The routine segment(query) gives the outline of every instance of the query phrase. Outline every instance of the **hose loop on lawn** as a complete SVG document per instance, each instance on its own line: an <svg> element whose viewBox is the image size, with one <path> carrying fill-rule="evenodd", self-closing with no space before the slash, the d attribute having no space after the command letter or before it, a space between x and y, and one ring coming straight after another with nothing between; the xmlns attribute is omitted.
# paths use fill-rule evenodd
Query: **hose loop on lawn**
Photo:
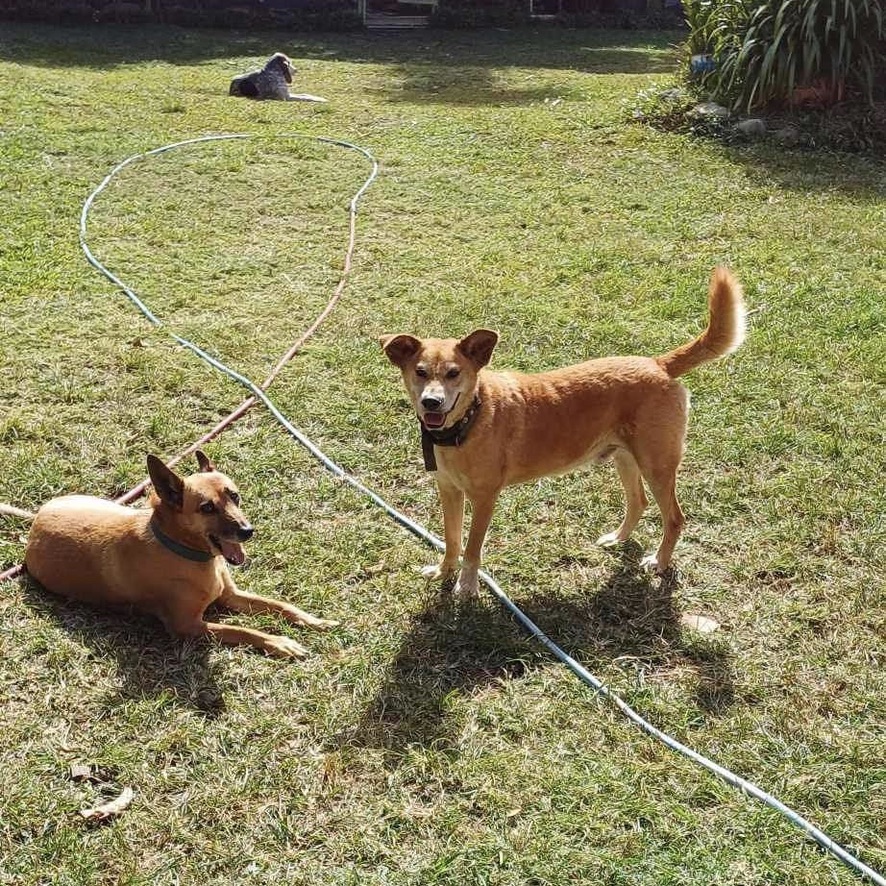
<svg viewBox="0 0 886 886"><path fill-rule="evenodd" d="M745 794L754 798L778 813L849 867L878 886L886 886L886 879L832 839L828 835L769 793L656 728L551 639L514 603L487 572L481 571L478 576L521 626L584 683L609 701L630 721L673 751L687 758ZM191 341L170 333L177 343L249 391L251 396L242 405L261 402L288 433L330 472L376 505L397 523L438 551L446 549L444 542L426 528L395 508L330 458L286 418L269 398L265 390L298 347L291 348L261 386L227 366ZM175 143L131 157L116 166L84 204L80 224L80 242L89 262L112 283L122 290L152 324L163 325L130 288L95 258L86 241L88 213L95 199L119 171L138 159L162 153L182 146L206 141L260 137L246 134L208 136ZM333 300L337 300L349 270L354 246L355 217L358 202L377 174L377 163L368 151L351 143L322 137L293 134L287 137L314 139L360 152L372 162L372 172L351 202L351 238L342 279ZM211 433L213 437L241 414L238 408ZM328 305L323 314L299 341L303 342L313 332L332 307ZM197 448L199 441L170 464ZM117 501L132 500L134 490ZM13 576L4 573L0 579Z"/></svg>
<svg viewBox="0 0 886 886"><path fill-rule="evenodd" d="M82 207L79 228L80 245L89 263L123 292L153 326L161 327L162 323L132 289L95 258L86 240L88 216L95 200L123 169L141 159L160 154L182 147L206 142L254 139L296 139L314 141L354 151L364 156L371 165L371 172L349 202L349 236L341 275L329 301L313 322L278 361L261 385L266 390L286 365L314 334L336 306L343 292L350 273L356 244L356 219L359 202L378 175L378 163L368 150L351 142L326 137L295 133L267 135L246 133L209 135L180 141L128 157L115 166L89 196ZM249 410L258 400L251 395L213 428L167 462L167 466L172 467L206 443L212 440ZM148 487L150 481L146 479L115 500L118 504L126 504L140 497ZM21 563L0 573L0 582L16 578L24 572Z"/></svg>

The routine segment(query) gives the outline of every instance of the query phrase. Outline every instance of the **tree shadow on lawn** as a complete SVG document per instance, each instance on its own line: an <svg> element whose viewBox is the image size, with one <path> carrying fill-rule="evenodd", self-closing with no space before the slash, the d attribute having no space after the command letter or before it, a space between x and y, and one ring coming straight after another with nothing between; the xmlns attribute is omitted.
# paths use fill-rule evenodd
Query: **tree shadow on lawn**
<svg viewBox="0 0 886 886"><path fill-rule="evenodd" d="M529 38L509 35L509 40L499 45L485 44L479 50L468 38L440 40L434 45L417 46L418 52L390 59L391 72L383 93L389 102L471 106L529 104L552 98L583 100L586 82L574 75L641 74L664 73L673 70L674 60L672 53L652 48L647 44L637 40L633 46L627 35L615 45L610 42L601 42L600 34L592 32L581 42L553 47L543 43L536 45ZM561 70L570 74L570 79L561 83L528 78L533 68L540 71ZM504 80L503 73L517 67L527 72L526 86L515 86Z"/></svg>
<svg viewBox="0 0 886 886"><path fill-rule="evenodd" d="M511 86L501 80L494 71L471 66L459 67L417 63L413 65L401 65L392 71L391 78L383 90L386 100L391 103L455 105L469 107L477 107L485 105L500 106L537 104L552 99L572 98L576 92L575 84L555 84L549 83L519 88Z"/></svg>
<svg viewBox="0 0 886 886"><path fill-rule="evenodd" d="M413 76L419 84L428 69L465 71L462 91L471 88L470 78L485 69L519 67L586 73L657 73L672 70L674 54L670 47L681 39L680 32L541 29L454 31L427 30L401 33L355 32L343 34L294 34L290 32L231 31L157 26L100 25L70 27L3 22L4 35L0 40L0 59L54 68L73 67L102 70L149 61L165 62L174 65L188 65L253 55L257 64L278 50L287 52L296 62L303 59L400 66L401 76Z"/></svg>
<svg viewBox="0 0 886 886"><path fill-rule="evenodd" d="M527 637L498 603L483 596L477 601L456 601L448 590L439 587L420 612L414 616L411 630L406 634L383 685L354 730L338 737L338 742L385 749L388 765L395 766L410 744L446 748L461 727L447 710L452 693L467 694L502 680L518 679L530 670L550 664L554 658L535 641ZM594 671L594 662L631 658L646 670L689 668L697 674L696 702L707 714L718 715L734 702L732 670L726 648L684 641L680 626L680 614L673 598L674 579L652 579L639 570L640 546L629 544L619 552L618 563L597 593L579 599L547 594L514 601L562 649Z"/></svg>
<svg viewBox="0 0 886 886"><path fill-rule="evenodd" d="M167 634L161 623L152 617L123 609L106 610L53 595L31 578L26 576L21 579L24 599L34 612L51 618L66 632L88 648L95 657L106 660L113 656L123 684L109 699L110 705L127 700L168 697L213 719L225 710L224 696L218 682L221 664L208 653L214 648L210 640L176 638Z"/></svg>

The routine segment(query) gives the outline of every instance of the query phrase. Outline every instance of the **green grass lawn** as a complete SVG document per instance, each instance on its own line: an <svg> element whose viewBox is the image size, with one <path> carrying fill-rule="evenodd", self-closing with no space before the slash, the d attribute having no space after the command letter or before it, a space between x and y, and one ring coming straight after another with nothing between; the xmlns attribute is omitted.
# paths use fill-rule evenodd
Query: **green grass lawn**
<svg viewBox="0 0 886 886"><path fill-rule="evenodd" d="M884 466L886 167L876 159L704 143L626 123L637 91L669 80L677 33L534 31L318 37L154 29L62 29L4 24L0 37L0 373L0 500L27 508L69 490L113 497L143 479L146 452L172 457L241 401L243 392L170 342L84 261L76 232L82 201L120 159L175 141L212 133L251 132L271 138L194 146L128 166L95 204L90 246L173 329L259 381L326 302L339 276L347 235L347 202L369 171L363 158L335 147L271 136L295 132L354 140L378 156L382 173L362 204L355 271L341 306L271 388L276 404L340 463L438 533L442 520L401 383L376 343L381 332L460 335L481 324L503 334L493 365L533 371L605 354L662 353L700 331L710 267L726 261L744 282L751 315L748 342L735 356L689 375L694 407L680 493L689 524L676 553L677 583L647 579L634 565L660 534L653 507L623 553L600 551L592 541L620 520L621 490L612 467L509 489L500 500L487 547L486 566L545 631L661 728L774 793L880 871L886 870L886 603L880 558L886 545ZM303 664L166 637L157 623L66 604L23 580L0 586L0 884L362 884L850 885L858 878L784 821L646 737L526 638L491 599L459 605L419 576L431 553L321 468L257 408L208 448L220 467L236 478L258 531L239 584L343 622L332 634L312 635L257 616L242 621L293 634L316 653ZM329 97L329 105L257 104L227 98L228 80L280 48L301 69L295 89ZM77 811L127 787L136 791L133 805L110 826L86 828ZM27 528L7 519L0 526L0 569L20 562ZM686 613L716 618L721 630L702 636L680 625ZM100 783L72 780L71 765L90 764Z"/></svg>

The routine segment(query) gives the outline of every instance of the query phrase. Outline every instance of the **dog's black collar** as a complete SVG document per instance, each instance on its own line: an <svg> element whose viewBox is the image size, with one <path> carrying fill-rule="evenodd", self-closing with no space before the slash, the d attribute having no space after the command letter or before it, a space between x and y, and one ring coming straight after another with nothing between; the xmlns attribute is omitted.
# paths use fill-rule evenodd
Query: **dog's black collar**
<svg viewBox="0 0 886 886"><path fill-rule="evenodd" d="M149 525L155 537L165 548L186 559L197 562L207 562L213 559L215 555L210 552L203 551L188 547L177 542L164 533L159 527L153 518L149 521Z"/></svg>
<svg viewBox="0 0 886 886"><path fill-rule="evenodd" d="M475 395L471 405L459 421L451 427L438 430L429 429L421 422L421 430L422 450L425 469L429 471L436 471L437 467L434 446L460 446L465 440L477 416L481 402L479 396Z"/></svg>

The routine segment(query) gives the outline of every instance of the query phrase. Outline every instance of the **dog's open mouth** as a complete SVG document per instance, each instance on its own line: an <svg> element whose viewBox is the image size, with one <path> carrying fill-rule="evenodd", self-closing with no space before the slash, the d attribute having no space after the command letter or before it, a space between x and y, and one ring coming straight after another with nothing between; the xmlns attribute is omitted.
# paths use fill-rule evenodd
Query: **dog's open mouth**
<svg viewBox="0 0 886 886"><path fill-rule="evenodd" d="M439 429L443 427L448 417L455 408L460 398L462 392L458 392L450 408L446 411L424 410L420 418L426 429L431 430Z"/></svg>
<svg viewBox="0 0 886 886"><path fill-rule="evenodd" d="M230 565L239 566L245 562L246 555L242 545L235 541L223 539L210 534L209 539L213 546L219 550L224 558Z"/></svg>
<svg viewBox="0 0 886 886"><path fill-rule="evenodd" d="M436 429L441 428L444 424L448 413L432 411L425 411L422 420L426 427L430 429Z"/></svg>

